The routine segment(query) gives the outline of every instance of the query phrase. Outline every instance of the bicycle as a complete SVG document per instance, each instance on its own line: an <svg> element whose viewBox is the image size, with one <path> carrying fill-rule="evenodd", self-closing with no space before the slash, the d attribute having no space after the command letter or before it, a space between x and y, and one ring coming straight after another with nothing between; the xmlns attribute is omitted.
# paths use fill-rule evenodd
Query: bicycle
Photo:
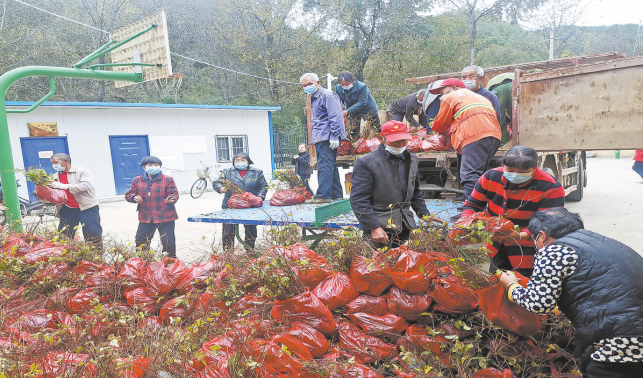
<svg viewBox="0 0 643 378"><path fill-rule="evenodd" d="M204 165L202 161L199 160L204 167L204 168L197 169L197 174L198 178L193 184L190 191L191 198L197 199L205 192L209 184L213 184L214 181L211 176L214 172L218 175L218 170L213 166L208 167Z"/></svg>

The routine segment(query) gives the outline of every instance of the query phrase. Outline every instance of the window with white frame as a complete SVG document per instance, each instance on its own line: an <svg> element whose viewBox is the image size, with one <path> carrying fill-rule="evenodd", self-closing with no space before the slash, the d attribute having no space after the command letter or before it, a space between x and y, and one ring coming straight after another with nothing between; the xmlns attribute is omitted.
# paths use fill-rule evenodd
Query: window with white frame
<svg viewBox="0 0 643 378"><path fill-rule="evenodd" d="M247 144L247 135L216 135L217 161L221 163L226 162L232 162L232 158L235 154L240 153L248 153Z"/></svg>

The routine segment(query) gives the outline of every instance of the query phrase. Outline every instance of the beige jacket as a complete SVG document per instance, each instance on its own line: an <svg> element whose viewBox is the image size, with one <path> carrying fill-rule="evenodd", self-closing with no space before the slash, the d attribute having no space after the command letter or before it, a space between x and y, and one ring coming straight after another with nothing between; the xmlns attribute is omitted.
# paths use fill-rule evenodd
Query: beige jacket
<svg viewBox="0 0 643 378"><path fill-rule="evenodd" d="M67 176L69 183L69 190L72 194L79 205L80 210L83 211L98 205L98 199L96 195L93 183L93 177L91 173L88 169L76 166L71 166L68 172ZM54 176L55 180L58 181L58 172ZM57 205L58 211L62 205Z"/></svg>

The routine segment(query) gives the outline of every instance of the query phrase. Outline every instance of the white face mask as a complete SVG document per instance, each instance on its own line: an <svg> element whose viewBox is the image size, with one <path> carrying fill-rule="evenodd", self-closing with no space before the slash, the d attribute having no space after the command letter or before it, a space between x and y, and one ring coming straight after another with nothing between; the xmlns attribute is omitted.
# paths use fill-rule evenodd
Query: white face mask
<svg viewBox="0 0 643 378"><path fill-rule="evenodd" d="M398 156L402 154L406 149L406 146L400 147L393 147L389 145L386 145L385 150L394 155Z"/></svg>
<svg viewBox="0 0 643 378"><path fill-rule="evenodd" d="M464 80L465 88L471 90L475 89L477 85L477 81L475 80Z"/></svg>
<svg viewBox="0 0 643 378"><path fill-rule="evenodd" d="M351 84L347 86L343 86L341 87L345 90L349 90L352 89L353 85L354 84Z"/></svg>

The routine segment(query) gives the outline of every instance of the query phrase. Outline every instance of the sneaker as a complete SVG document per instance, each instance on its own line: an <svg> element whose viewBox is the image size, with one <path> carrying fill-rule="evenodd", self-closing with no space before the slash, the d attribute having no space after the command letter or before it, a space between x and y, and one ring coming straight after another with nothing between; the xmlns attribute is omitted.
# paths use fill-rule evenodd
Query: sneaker
<svg viewBox="0 0 643 378"><path fill-rule="evenodd" d="M330 199L318 198L312 198L310 199L305 201L306 204L326 204L331 202L331 200Z"/></svg>

